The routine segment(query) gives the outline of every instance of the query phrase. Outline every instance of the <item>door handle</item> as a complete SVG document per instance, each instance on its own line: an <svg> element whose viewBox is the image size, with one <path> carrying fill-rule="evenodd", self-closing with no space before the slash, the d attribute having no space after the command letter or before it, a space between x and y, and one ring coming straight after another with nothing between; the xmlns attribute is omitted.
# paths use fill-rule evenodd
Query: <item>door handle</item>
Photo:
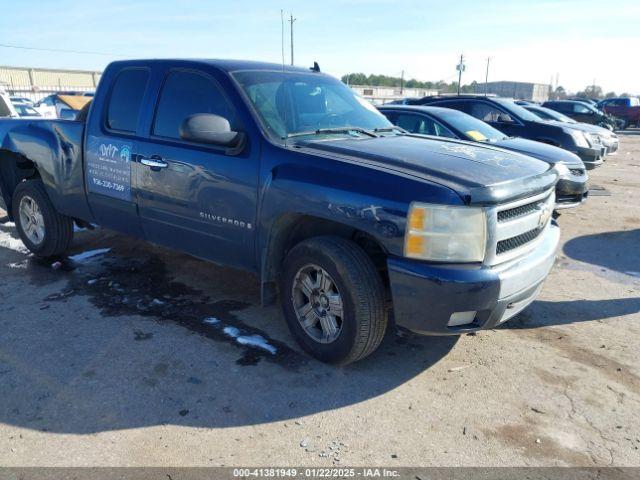
<svg viewBox="0 0 640 480"><path fill-rule="evenodd" d="M140 163L153 169L160 169L168 167L168 163L165 162L161 157L157 156L150 157L141 157Z"/></svg>

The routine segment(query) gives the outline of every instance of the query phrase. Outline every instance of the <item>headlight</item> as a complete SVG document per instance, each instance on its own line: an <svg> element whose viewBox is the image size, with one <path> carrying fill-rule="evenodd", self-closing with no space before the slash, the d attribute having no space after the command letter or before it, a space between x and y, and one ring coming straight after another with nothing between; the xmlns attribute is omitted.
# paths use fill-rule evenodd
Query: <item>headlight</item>
<svg viewBox="0 0 640 480"><path fill-rule="evenodd" d="M569 168L563 163L558 163L554 165L554 169L555 169L559 176L564 176L569 174L570 172Z"/></svg>
<svg viewBox="0 0 640 480"><path fill-rule="evenodd" d="M413 202L410 207L407 224L404 249L406 257L424 260L451 262L481 262L484 258L486 246L486 235L487 221L484 209L477 207L436 205Z"/></svg>
<svg viewBox="0 0 640 480"><path fill-rule="evenodd" d="M591 144L594 145L602 145L602 140L600 136L594 133L587 133L588 139L589 139Z"/></svg>
<svg viewBox="0 0 640 480"><path fill-rule="evenodd" d="M576 130L570 129L572 130L568 130L569 135L572 137L575 143L578 147L588 148L592 145L590 145L584 132L577 130Z"/></svg>

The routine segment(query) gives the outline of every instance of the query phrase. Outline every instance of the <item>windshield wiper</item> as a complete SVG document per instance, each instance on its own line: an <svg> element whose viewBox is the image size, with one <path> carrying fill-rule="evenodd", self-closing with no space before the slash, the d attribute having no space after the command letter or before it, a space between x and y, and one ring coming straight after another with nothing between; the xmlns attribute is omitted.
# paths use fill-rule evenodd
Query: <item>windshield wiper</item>
<svg viewBox="0 0 640 480"><path fill-rule="evenodd" d="M321 128L316 130L299 132L290 133L286 135L286 138L299 137L299 136L312 135L328 134L337 133L344 133L355 132L363 134L372 137L379 137L374 132L358 127L333 127L331 128Z"/></svg>
<svg viewBox="0 0 640 480"><path fill-rule="evenodd" d="M372 131L376 133L392 132L396 131L397 132L404 135L410 133L400 127L396 126L391 126L393 127L388 127L376 128Z"/></svg>

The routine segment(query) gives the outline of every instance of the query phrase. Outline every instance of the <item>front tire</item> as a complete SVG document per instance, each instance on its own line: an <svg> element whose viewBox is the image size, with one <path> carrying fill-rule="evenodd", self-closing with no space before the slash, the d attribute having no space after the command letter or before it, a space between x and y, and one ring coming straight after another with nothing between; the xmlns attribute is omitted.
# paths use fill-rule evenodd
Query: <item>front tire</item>
<svg viewBox="0 0 640 480"><path fill-rule="evenodd" d="M358 245L351 241L338 237L324 236L306 240L295 246L286 257L280 285L280 292L284 316L293 335L305 351L322 362L345 365L365 358L377 349L385 334L387 324L384 290L381 278L372 261Z"/></svg>
<svg viewBox="0 0 640 480"><path fill-rule="evenodd" d="M40 180L29 180L19 183L14 192L12 202L12 212L18 233L25 246L35 255L39 257L50 257L64 254L70 246L73 238L73 219L57 212L47 194L43 184Z"/></svg>

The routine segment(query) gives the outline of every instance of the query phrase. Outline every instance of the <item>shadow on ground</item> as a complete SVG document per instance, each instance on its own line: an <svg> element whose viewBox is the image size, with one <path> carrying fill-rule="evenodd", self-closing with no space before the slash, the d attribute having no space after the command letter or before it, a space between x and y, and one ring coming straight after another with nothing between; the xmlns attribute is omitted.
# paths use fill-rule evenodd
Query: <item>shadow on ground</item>
<svg viewBox="0 0 640 480"><path fill-rule="evenodd" d="M563 252L571 259L590 264L638 278L640 274L640 238L640 229L635 230L606 232L574 238L565 243Z"/></svg>
<svg viewBox="0 0 640 480"><path fill-rule="evenodd" d="M253 276L214 266L168 250L104 231L81 234L74 247L75 252L109 246L111 252L82 263L63 258L54 270L52 263L25 258L7 281L24 282L20 291L33 290L20 298L33 306L5 304L0 311L0 422L42 431L86 434L95 432L169 424L209 428L220 428L289 420L352 405L389 392L430 368L452 349L458 337L423 338L404 335L391 328L381 347L374 355L356 364L341 368L322 365L299 352L287 332L279 309L258 307L258 283ZM247 337L259 335L277 349L276 354L239 344L229 328ZM202 321L215 317L216 323Z"/></svg>
<svg viewBox="0 0 640 480"><path fill-rule="evenodd" d="M502 326L503 329L527 329L554 326L609 319L634 314L640 313L640 298L635 297L631 298L625 298L598 300L572 300L552 302L548 301L536 301L526 310Z"/></svg>

